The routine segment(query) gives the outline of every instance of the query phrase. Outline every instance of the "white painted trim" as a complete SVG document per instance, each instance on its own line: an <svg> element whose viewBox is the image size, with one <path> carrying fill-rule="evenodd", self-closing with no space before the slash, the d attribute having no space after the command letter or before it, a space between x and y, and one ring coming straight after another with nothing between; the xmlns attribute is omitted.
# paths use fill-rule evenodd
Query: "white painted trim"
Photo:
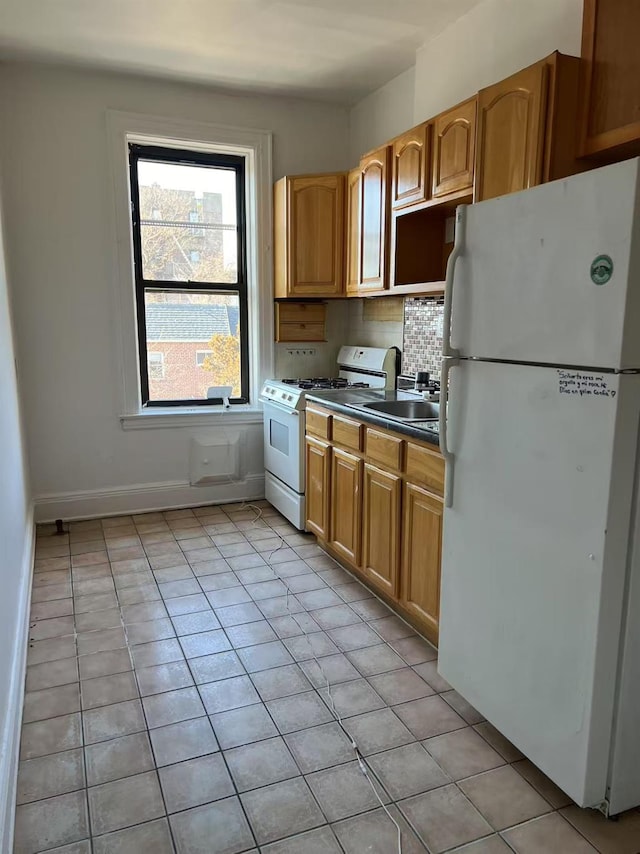
<svg viewBox="0 0 640 854"><path fill-rule="evenodd" d="M272 135L270 131L226 126L150 115L107 110L108 149L112 182L112 198L114 213L112 224L112 237L116 258L114 266L113 301L116 357L120 379L120 411L126 415L141 415L132 239L131 234L131 205L127 146L129 141L205 150L214 147L245 156L246 164L247 257L249 304L250 401L255 405L263 381L273 375L274 353L274 336L272 266Z"/></svg>
<svg viewBox="0 0 640 854"><path fill-rule="evenodd" d="M120 420L123 430L162 429L184 427L198 427L205 426L215 428L223 428L227 426L245 426L263 423L263 413L261 409L245 408L233 406L231 410L204 411L179 409L175 411L153 409L145 410L137 414L120 416Z"/></svg>
<svg viewBox="0 0 640 854"><path fill-rule="evenodd" d="M255 500L264 497L264 473L246 475L245 479L202 487L194 487L187 481L175 481L163 482L54 494L43 494L35 497L35 518L38 523L53 521L58 518L66 520L104 517L108 516L240 501L247 499Z"/></svg>
<svg viewBox="0 0 640 854"><path fill-rule="evenodd" d="M28 510L18 603L16 603L18 619L15 643L11 658L12 666L10 683L7 694L7 714L4 732L0 733L0 852L9 852L13 850L13 842L19 754L24 696L25 677L28 642L29 619L35 544L34 508L32 503Z"/></svg>

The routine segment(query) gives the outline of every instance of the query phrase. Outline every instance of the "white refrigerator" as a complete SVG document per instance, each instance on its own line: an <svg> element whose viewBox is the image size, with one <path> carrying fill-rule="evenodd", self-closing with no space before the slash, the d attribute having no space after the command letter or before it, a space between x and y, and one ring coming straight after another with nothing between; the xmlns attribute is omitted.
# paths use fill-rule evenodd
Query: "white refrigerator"
<svg viewBox="0 0 640 854"><path fill-rule="evenodd" d="M456 244L447 271L440 443L447 462L442 564L439 669L444 678L578 804L614 814L640 804L640 506L638 500L640 400L640 160L636 159L458 210Z"/></svg>

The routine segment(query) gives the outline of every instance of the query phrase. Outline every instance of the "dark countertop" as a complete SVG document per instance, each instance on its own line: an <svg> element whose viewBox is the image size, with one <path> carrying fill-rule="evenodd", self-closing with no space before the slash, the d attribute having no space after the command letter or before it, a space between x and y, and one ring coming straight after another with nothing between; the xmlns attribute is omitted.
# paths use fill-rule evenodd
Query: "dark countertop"
<svg viewBox="0 0 640 854"><path fill-rule="evenodd" d="M439 436L437 430L437 422L435 422L435 430L429 429L426 425L434 423L425 421L403 421L389 418L383 414L360 408L363 404L374 401L385 400L394 401L398 400L415 399L415 396L401 391L390 391L370 389L342 389L338 390L317 390L306 393L305 398L307 402L315 402L327 408L347 415L367 423L435 445L439 447Z"/></svg>

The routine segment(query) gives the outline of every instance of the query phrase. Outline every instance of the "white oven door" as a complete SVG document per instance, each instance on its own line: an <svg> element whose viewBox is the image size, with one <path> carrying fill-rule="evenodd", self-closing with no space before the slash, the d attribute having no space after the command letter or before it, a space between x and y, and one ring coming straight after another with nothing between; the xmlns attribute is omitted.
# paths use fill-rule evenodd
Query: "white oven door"
<svg viewBox="0 0 640 854"><path fill-rule="evenodd" d="M305 487L304 445L305 425L305 413L287 408L271 401L263 401L264 415L264 447L265 469L275 476L286 485L298 493L304 493Z"/></svg>

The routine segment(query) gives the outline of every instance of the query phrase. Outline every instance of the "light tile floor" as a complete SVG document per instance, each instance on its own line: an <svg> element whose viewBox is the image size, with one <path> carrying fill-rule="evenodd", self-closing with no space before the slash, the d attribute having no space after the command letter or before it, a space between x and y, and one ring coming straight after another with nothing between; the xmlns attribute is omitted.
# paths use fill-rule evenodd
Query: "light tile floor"
<svg viewBox="0 0 640 854"><path fill-rule="evenodd" d="M16 820L15 854L51 851L67 854L341 854L395 854L397 830L377 800L384 802L402 829L403 853L544 854L639 854L640 810L612 822L575 806L437 675L435 650L317 547L312 536L300 534L263 501L262 515L238 504L72 523L69 535L54 536L50 525L38 530ZM346 732L356 739L376 792L361 771ZM323 671L333 685L331 694L342 728L331 711Z"/></svg>

